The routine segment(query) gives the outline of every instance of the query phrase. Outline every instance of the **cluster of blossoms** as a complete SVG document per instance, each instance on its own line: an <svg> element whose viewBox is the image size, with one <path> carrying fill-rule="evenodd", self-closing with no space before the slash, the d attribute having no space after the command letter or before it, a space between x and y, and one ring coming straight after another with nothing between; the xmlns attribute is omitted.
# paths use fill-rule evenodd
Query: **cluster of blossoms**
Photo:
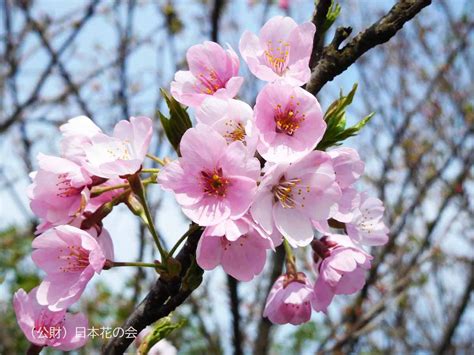
<svg viewBox="0 0 474 355"><path fill-rule="evenodd" d="M365 169L356 149L338 148L326 152L315 149L325 134L326 125L320 105L315 97L301 88L310 78L309 64L315 28L312 23L296 24L290 17L274 17L265 24L258 35L245 31L240 41L240 53L252 74L267 83L258 94L254 108L234 98L242 82L238 75L239 63L235 52L210 42L190 48L187 55L189 71L178 71L170 89L176 100L195 109L197 125L185 133L180 142L181 158L165 166L157 179L163 188L173 192L184 213L195 223L205 228L197 249L197 262L204 269L209 270L221 265L225 272L241 281L249 281L262 272L266 259L266 251L284 243L287 251L287 272L276 281L268 297L264 313L272 322L298 324L310 320L311 309L325 312L336 294L351 294L361 289L365 281L365 271L370 268L372 258L363 248L367 246L381 245L387 242L387 229L383 222L383 205L381 201L358 191L353 187ZM298 272L291 249L311 245L317 279L314 285L304 273Z"/></svg>
<svg viewBox="0 0 474 355"><path fill-rule="evenodd" d="M80 116L70 120L60 127L62 134L60 157L38 154L38 170L31 174L32 182L28 190L31 209L40 220L36 236L33 241L32 261L47 274L40 285L27 294L22 288L14 296L14 305L19 325L29 340L35 345L56 347L61 350L71 350L84 345L87 339L76 334L75 329L88 327L87 317L80 313L74 315L67 312L68 307L78 301L90 280L104 269L109 268L114 258L114 250L111 237L102 224L102 220L111 204L115 204L131 195L124 178L140 170L152 136L152 121L145 117L131 117L129 121L121 121L116 125L112 136L107 135L87 117Z"/></svg>
<svg viewBox="0 0 474 355"><path fill-rule="evenodd" d="M356 150L349 148L337 148L327 152L315 149L325 134L326 125L320 105L315 97L300 87L310 79L309 62L315 30L313 23L297 24L289 17L274 17L266 23L258 36L246 31L240 41L240 53L252 73L267 83L259 93L254 108L235 98L244 80L238 76L239 58L231 48L225 49L216 43L209 42L191 47L187 53L188 71L177 71L170 91L177 101L195 109L196 125L185 132L179 144L180 158L170 162L151 157L163 166L159 174L142 181L139 174L148 173L143 167L153 130L152 120L145 117L133 117L116 125L112 135L107 135L88 118L83 116L72 119L62 126L61 157L38 155L38 170L31 175L33 181L28 192L32 210L41 221L33 245L32 261L47 274L40 285L28 294L21 289L15 294L14 304L19 324L32 344L68 350L82 346L86 340L75 337L73 332L62 338L44 329L68 329L75 326L87 327L87 319L81 314L67 314L68 307L77 302L91 279L105 269L122 264L115 262L111 237L102 225L102 220L117 203L124 203L137 215L147 215L143 184L157 182L165 190L172 192L185 215L203 229L196 254L197 264L207 271L221 265L225 272L241 281L249 281L263 271L269 249L273 250L283 243L287 254L287 271L275 283L268 297L264 313L272 322L297 324L310 320L311 309L325 312L335 294L352 294L362 287L372 258L362 247L386 244L388 229L384 226L382 201L357 191L354 186L365 168ZM292 249L311 246L317 279L313 284L304 273L298 272ZM167 252L160 254L165 265ZM148 219L148 226L154 229L152 220Z"/></svg>

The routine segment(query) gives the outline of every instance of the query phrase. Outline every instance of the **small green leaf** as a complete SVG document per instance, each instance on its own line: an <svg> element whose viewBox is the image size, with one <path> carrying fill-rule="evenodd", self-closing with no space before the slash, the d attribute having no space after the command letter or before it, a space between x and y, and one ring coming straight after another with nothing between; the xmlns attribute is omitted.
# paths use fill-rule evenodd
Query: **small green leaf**
<svg viewBox="0 0 474 355"><path fill-rule="evenodd" d="M173 330L178 329L184 326L187 321L183 319L176 323L173 322L170 316L166 316L168 317L163 318L156 322L151 332L147 334L140 346L137 352L141 355L146 355L150 350L153 346L161 340L167 337Z"/></svg>
<svg viewBox="0 0 474 355"><path fill-rule="evenodd" d="M203 271L196 262L195 258L193 258L189 267L184 277L182 282L182 286L181 286L183 290L193 290L195 289L201 284L202 280Z"/></svg>
<svg viewBox="0 0 474 355"><path fill-rule="evenodd" d="M334 1L331 1L331 5L326 16L326 18L322 28L323 33L327 31L332 25L335 21L339 15L341 10L341 6L337 3L334 3Z"/></svg>
<svg viewBox="0 0 474 355"><path fill-rule="evenodd" d="M180 156L179 145L181 138L187 129L191 128L192 124L188 114L183 106L179 103L165 90L161 88L161 92L166 102L169 109L170 118L167 117L160 112L158 112L162 126L167 137L173 147Z"/></svg>
<svg viewBox="0 0 474 355"><path fill-rule="evenodd" d="M348 138L357 134L367 123L373 117L374 113L368 115L352 127L346 128L346 109L352 102L357 88L357 84L354 85L350 92L345 97L341 91L340 97L331 104L326 112L324 118L327 124L327 127L324 135L321 141L318 145L316 149L320 150L324 150L332 146L341 144L341 142Z"/></svg>

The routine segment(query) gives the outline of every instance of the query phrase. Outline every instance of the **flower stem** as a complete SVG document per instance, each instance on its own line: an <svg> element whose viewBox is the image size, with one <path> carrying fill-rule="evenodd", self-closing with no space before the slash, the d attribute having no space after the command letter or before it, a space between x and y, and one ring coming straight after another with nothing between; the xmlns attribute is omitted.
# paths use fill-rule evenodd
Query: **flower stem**
<svg viewBox="0 0 474 355"><path fill-rule="evenodd" d="M110 267L123 267L127 266L142 267L146 267L159 268L162 267L158 264L153 263L137 262L124 262L110 261Z"/></svg>
<svg viewBox="0 0 474 355"><path fill-rule="evenodd" d="M137 174L129 177L129 182L133 192L136 194L143 206L147 222L146 224L152 236L159 251L161 257L161 261L166 267L167 261L167 253L163 248L161 244L155 227L153 218L151 214L150 209L147 202L145 190L142 182Z"/></svg>
<svg viewBox="0 0 474 355"><path fill-rule="evenodd" d="M152 168L148 168L150 169L141 169L140 172L143 173L159 173L160 171L160 169Z"/></svg>
<svg viewBox="0 0 474 355"><path fill-rule="evenodd" d="M292 249L290 245L286 239L284 239L283 242L284 247L286 256L286 265L287 273L294 275L296 275L297 271L296 267L295 258Z"/></svg>
<svg viewBox="0 0 474 355"><path fill-rule="evenodd" d="M159 164L163 166L165 165L165 162L161 159L151 154L147 154L146 156Z"/></svg>
<svg viewBox="0 0 474 355"><path fill-rule="evenodd" d="M180 238L175 244L170 251L169 254L170 258L174 253L182 242L192 233L200 228L199 225L193 223L190 227L187 232L183 234Z"/></svg>
<svg viewBox="0 0 474 355"><path fill-rule="evenodd" d="M92 192L91 193L92 197L95 197L100 195L103 193L114 190L119 189L130 187L128 183L123 183L125 184L120 184L111 186L101 187L97 186L92 188Z"/></svg>

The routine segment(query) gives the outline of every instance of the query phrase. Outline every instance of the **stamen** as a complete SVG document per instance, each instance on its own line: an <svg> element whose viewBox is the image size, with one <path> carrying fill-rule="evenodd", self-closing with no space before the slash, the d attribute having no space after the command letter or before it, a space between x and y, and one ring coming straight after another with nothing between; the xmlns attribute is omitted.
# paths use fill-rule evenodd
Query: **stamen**
<svg viewBox="0 0 474 355"><path fill-rule="evenodd" d="M89 251L85 250L80 246L75 245L71 245L64 249L59 250L62 254L57 257L60 260L66 261L66 265L59 268L60 271L65 272L76 272L84 270L90 263L89 260Z"/></svg>
<svg viewBox="0 0 474 355"><path fill-rule="evenodd" d="M276 125L275 129L277 133L285 133L290 136L293 136L295 132L299 129L302 122L306 120L305 114L301 114L299 110L294 108L293 97L291 97L290 101L286 108L282 110L282 105L278 104L274 109L274 118ZM300 102L296 102L297 107Z"/></svg>
<svg viewBox="0 0 474 355"><path fill-rule="evenodd" d="M229 144L235 141L244 141L246 136L246 134L244 126L240 122L236 122L233 120L229 120L224 124L229 127L228 128L225 133L224 136Z"/></svg>
<svg viewBox="0 0 474 355"><path fill-rule="evenodd" d="M296 202L294 198L293 193L295 188L302 180L298 178L294 178L289 180L285 180L285 177L282 177L278 185L274 186L272 189L272 193L274 194L275 200L278 200L284 208L293 208L296 206Z"/></svg>
<svg viewBox="0 0 474 355"><path fill-rule="evenodd" d="M288 65L290 45L289 43L282 40L278 41L279 42L278 47L274 48L273 43L270 39L267 43L267 48L264 52L265 58L268 65L272 68L274 72L281 76L283 75L286 70Z"/></svg>
<svg viewBox="0 0 474 355"><path fill-rule="evenodd" d="M213 172L205 171L201 171L201 179L200 184L202 185L204 193L211 196L225 197L226 195L227 188L230 182L227 178L223 177L223 173L222 168L213 170Z"/></svg>

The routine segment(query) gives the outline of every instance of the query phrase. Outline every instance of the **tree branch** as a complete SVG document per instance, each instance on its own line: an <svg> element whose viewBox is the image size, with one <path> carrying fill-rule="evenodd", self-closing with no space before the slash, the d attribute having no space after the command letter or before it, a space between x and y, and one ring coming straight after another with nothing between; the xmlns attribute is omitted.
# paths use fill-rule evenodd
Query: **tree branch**
<svg viewBox="0 0 474 355"><path fill-rule="evenodd" d="M219 22L224 4L224 0L214 0L214 4L211 15L211 40L215 42L219 42Z"/></svg>
<svg viewBox="0 0 474 355"><path fill-rule="evenodd" d="M267 354L269 350L270 338L270 330L273 324L266 318L262 316L259 323L257 331L257 337L255 341L254 348L254 354L262 355ZM283 246L279 246L276 250L273 259L273 265L272 272L269 279L269 283L266 294L267 296L277 278L281 275L284 262L285 258L285 254ZM263 312L266 300L266 296L263 300L262 310Z"/></svg>
<svg viewBox="0 0 474 355"><path fill-rule="evenodd" d="M407 22L420 12L425 7L431 3L431 0L400 0L387 14L371 26L359 34L342 49L337 49L343 40L348 36L347 32L348 28L342 29L338 28L336 35L332 43L323 49L322 55L313 70L310 80L305 88L313 94L317 94L324 85L343 72L361 56L370 49L378 45L386 42L398 32L403 26Z"/></svg>
<svg viewBox="0 0 474 355"><path fill-rule="evenodd" d="M165 280L160 277L153 286L145 298L132 313L121 327L125 329L132 327L139 332L147 326L168 315L184 302L197 286L193 287L183 287L183 281L192 264L198 271L199 275L194 275L198 277L202 276L203 271L194 262L197 245L203 230L199 229L189 236L185 244L178 254L176 258L181 264L181 269L180 276L173 280ZM110 340L103 350L103 354L113 355L116 354L123 354L134 338L118 337Z"/></svg>
<svg viewBox="0 0 474 355"><path fill-rule="evenodd" d="M232 316L233 340L234 348L234 355L243 355L242 346L242 335L240 329L239 296L238 298L238 281L231 276L227 274L227 279L230 299L230 303Z"/></svg>
<svg viewBox="0 0 474 355"><path fill-rule="evenodd" d="M80 94L79 90L76 85L73 81L69 73L66 69L63 63L61 62L57 51L54 50L48 38L42 25L35 20L31 15L30 11L30 7L26 3L20 2L20 6L25 14L26 19L40 38L42 44L50 56L52 60L58 67L60 73L63 79L72 92L75 97L77 102L81 109L87 116L91 117L92 114L88 107L86 103L82 98Z"/></svg>
<svg viewBox="0 0 474 355"><path fill-rule="evenodd" d="M470 268L470 272L469 281L462 296L458 306L454 313L453 317L449 322L447 326L442 339L439 346L434 353L441 355L446 353L450 346L452 338L457 328L466 309L470 299L471 294L474 289L474 262L471 262Z"/></svg>
<svg viewBox="0 0 474 355"><path fill-rule="evenodd" d="M314 67L319 59L321 57L324 43L324 34L322 30L329 9L331 5L332 0L319 0L316 7L313 17L312 21L316 28L313 40L313 48L309 64L310 68Z"/></svg>

